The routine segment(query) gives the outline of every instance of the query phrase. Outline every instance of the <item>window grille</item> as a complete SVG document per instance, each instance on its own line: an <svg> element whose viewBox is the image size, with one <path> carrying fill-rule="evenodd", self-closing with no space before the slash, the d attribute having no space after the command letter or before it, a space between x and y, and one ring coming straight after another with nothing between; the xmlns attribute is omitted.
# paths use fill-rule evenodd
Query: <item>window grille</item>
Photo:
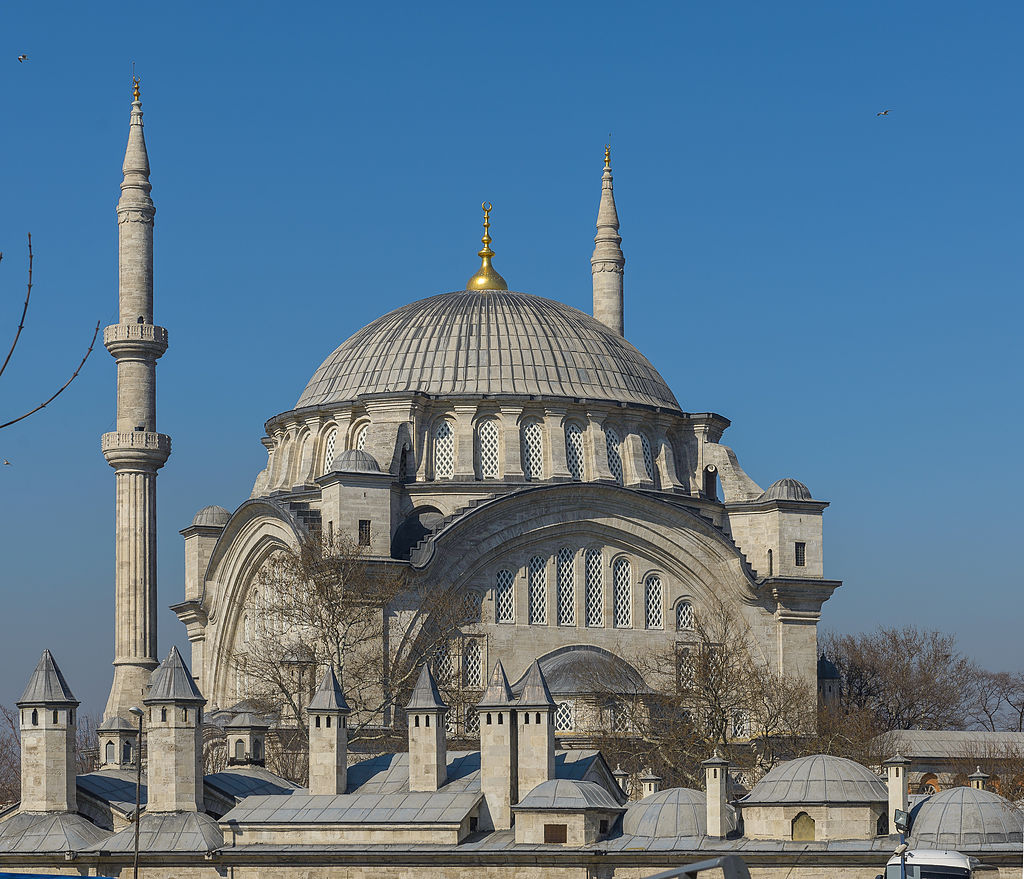
<svg viewBox="0 0 1024 879"><path fill-rule="evenodd" d="M467 735L478 735L480 726L479 713L470 706L466 711L464 726Z"/></svg>
<svg viewBox="0 0 1024 879"><path fill-rule="evenodd" d="M443 684L450 682L453 676L453 662L450 647L447 643L440 644L436 650L434 663L435 669L435 675L439 682Z"/></svg>
<svg viewBox="0 0 1024 879"><path fill-rule="evenodd" d="M575 625L575 565L574 552L568 548L559 549L557 560L558 624L568 626Z"/></svg>
<svg viewBox="0 0 1024 879"><path fill-rule="evenodd" d="M511 570L500 570L496 577L495 600L495 622L510 623L514 621L514 576Z"/></svg>
<svg viewBox="0 0 1024 879"><path fill-rule="evenodd" d="M620 446L620 440L617 432L614 428L605 427L605 435L608 463L609 469L613 477L618 484L623 484L623 473Z"/></svg>
<svg viewBox="0 0 1024 879"><path fill-rule="evenodd" d="M541 425L536 421L529 421L521 429L522 445L522 460L525 479L529 481L543 479L543 452L542 448L543 436Z"/></svg>
<svg viewBox="0 0 1024 879"><path fill-rule="evenodd" d="M655 477L654 470L654 463L651 443L646 435L640 434L644 464L647 478L654 482Z"/></svg>
<svg viewBox="0 0 1024 879"><path fill-rule="evenodd" d="M565 701L557 704L555 713L554 724L555 731L568 731L574 729L574 702L570 701Z"/></svg>
<svg viewBox="0 0 1024 879"><path fill-rule="evenodd" d="M529 624L546 624L547 620L546 613L547 598L546 581L546 560L540 557L533 557L530 562L529 569Z"/></svg>
<svg viewBox="0 0 1024 879"><path fill-rule="evenodd" d="M463 686L475 688L482 686L483 670L483 657L481 641L477 639L470 639L466 644L463 655Z"/></svg>
<svg viewBox="0 0 1024 879"><path fill-rule="evenodd" d="M695 673L690 648L683 648L679 650L677 658L677 680L680 689L687 690L693 687L695 682Z"/></svg>
<svg viewBox="0 0 1024 879"><path fill-rule="evenodd" d="M659 629L663 627L663 588L661 578L656 575L650 575L646 578L645 587L645 624L647 629Z"/></svg>
<svg viewBox="0 0 1024 879"><path fill-rule="evenodd" d="M806 544L803 542L795 542L795 566L805 566L806 562Z"/></svg>
<svg viewBox="0 0 1024 879"><path fill-rule="evenodd" d="M615 563L613 569L613 596L615 627L631 627L631 572L628 560L619 558Z"/></svg>
<svg viewBox="0 0 1024 879"><path fill-rule="evenodd" d="M499 478L499 435L497 423L494 419L485 419L479 423L478 434L481 475L482 479Z"/></svg>
<svg viewBox="0 0 1024 879"><path fill-rule="evenodd" d="M454 737L457 733L457 719L455 711L450 709L444 712L444 722L446 735Z"/></svg>
<svg viewBox="0 0 1024 879"><path fill-rule="evenodd" d="M324 473L330 472L335 455L338 431L333 427L328 433L326 438L323 469Z"/></svg>
<svg viewBox="0 0 1024 879"><path fill-rule="evenodd" d="M371 542L371 520L359 520L358 525L358 546L369 546Z"/></svg>
<svg viewBox="0 0 1024 879"><path fill-rule="evenodd" d="M695 627L695 616L692 604L689 600L683 600L677 606L676 616L677 618L677 629L685 631L692 631Z"/></svg>
<svg viewBox="0 0 1024 879"><path fill-rule="evenodd" d="M482 616L482 606L483 596L481 592L475 590L471 590L466 593L464 600L464 623L480 623Z"/></svg>
<svg viewBox="0 0 1024 879"><path fill-rule="evenodd" d="M605 706L606 727L613 732L622 732L629 731L632 727L632 725L626 705L620 700L616 699L611 699Z"/></svg>
<svg viewBox="0 0 1024 879"><path fill-rule="evenodd" d="M451 424L447 421L443 421L435 428L434 439L434 466L435 478L442 479L451 479L454 474L454 434Z"/></svg>
<svg viewBox="0 0 1024 879"><path fill-rule="evenodd" d="M565 434L567 467L573 480L580 481L584 480L584 445L582 428L574 422L567 425Z"/></svg>
<svg viewBox="0 0 1024 879"><path fill-rule="evenodd" d="M368 426L364 425L358 431L355 438L355 449L362 451L365 449L368 433Z"/></svg>
<svg viewBox="0 0 1024 879"><path fill-rule="evenodd" d="M603 583L602 556L600 550L588 550L585 557L585 588L586 626L598 627L603 625Z"/></svg>
<svg viewBox="0 0 1024 879"><path fill-rule="evenodd" d="M243 643L247 645L250 643L251 637L251 622L248 614L243 614Z"/></svg>
<svg viewBox="0 0 1024 879"><path fill-rule="evenodd" d="M748 738L750 734L749 714L743 710L736 710L732 716L732 736L738 738Z"/></svg>

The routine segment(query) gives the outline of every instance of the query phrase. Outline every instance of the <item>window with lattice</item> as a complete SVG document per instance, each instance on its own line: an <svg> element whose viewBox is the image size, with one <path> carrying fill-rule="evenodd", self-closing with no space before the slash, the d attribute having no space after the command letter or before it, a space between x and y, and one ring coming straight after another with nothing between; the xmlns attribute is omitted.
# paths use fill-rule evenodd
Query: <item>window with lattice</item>
<svg viewBox="0 0 1024 879"><path fill-rule="evenodd" d="M566 454L567 466L572 479L579 481L584 480L584 442L583 431L580 425L571 421L567 426L565 432Z"/></svg>
<svg viewBox="0 0 1024 879"><path fill-rule="evenodd" d="M695 683L695 672L691 648L687 647L683 647L678 650L677 657L677 682L680 689L685 691L693 687Z"/></svg>
<svg viewBox="0 0 1024 879"><path fill-rule="evenodd" d="M652 447L650 441L646 435L640 433L642 452L646 475L649 480L654 481L655 477L654 462Z"/></svg>
<svg viewBox="0 0 1024 879"><path fill-rule="evenodd" d="M585 556L585 602L586 626L599 627L603 625L603 580L602 557L600 550L588 550Z"/></svg>
<svg viewBox="0 0 1024 879"><path fill-rule="evenodd" d="M652 574L647 577L645 583L645 626L649 629L659 629L663 627L663 587L661 577Z"/></svg>
<svg viewBox="0 0 1024 879"><path fill-rule="evenodd" d="M559 625L570 626L575 625L575 554L570 548L563 548L558 551L557 562L557 608Z"/></svg>
<svg viewBox="0 0 1024 879"><path fill-rule="evenodd" d="M619 435L615 429L610 427L605 427L605 433L607 456L609 469L613 477L618 484L623 484L623 473Z"/></svg>
<svg viewBox="0 0 1024 879"><path fill-rule="evenodd" d="M476 736L479 732L480 722L479 717L479 713L471 707L468 707L466 711L464 726L466 734Z"/></svg>
<svg viewBox="0 0 1024 879"><path fill-rule="evenodd" d="M454 431L449 421L441 421L434 430L434 470L435 478L442 479L450 479L454 474Z"/></svg>
<svg viewBox="0 0 1024 879"><path fill-rule="evenodd" d="M631 627L632 598L631 581L631 569L628 560L620 558L613 565L613 593L614 621L616 627Z"/></svg>
<svg viewBox="0 0 1024 879"><path fill-rule="evenodd" d="M361 451L365 449L368 433L368 426L363 424L357 431L354 440L354 448Z"/></svg>
<svg viewBox="0 0 1024 879"><path fill-rule="evenodd" d="M325 446L323 468L324 473L330 472L333 461L335 456L336 450L338 432L336 428L331 428L327 434L325 442Z"/></svg>
<svg viewBox="0 0 1024 879"><path fill-rule="evenodd" d="M434 660L434 669L435 677L439 683L444 684L450 683L453 677L454 671L454 664L450 645L446 642L437 647Z"/></svg>
<svg viewBox="0 0 1024 879"><path fill-rule="evenodd" d="M464 609L462 622L470 624L480 623L482 620L482 610L483 594L475 590L469 590L464 597Z"/></svg>
<svg viewBox="0 0 1024 879"><path fill-rule="evenodd" d="M514 573L509 570L500 570L497 574L495 588L495 621L501 623L509 623L514 622Z"/></svg>
<svg viewBox="0 0 1024 879"><path fill-rule="evenodd" d="M750 726L749 715L747 711L741 709L733 712L732 719L732 736L738 738L748 738L750 735Z"/></svg>
<svg viewBox="0 0 1024 879"><path fill-rule="evenodd" d="M530 560L528 585L529 599L529 624L547 624L547 603L546 560L540 557L534 557Z"/></svg>
<svg viewBox="0 0 1024 879"><path fill-rule="evenodd" d="M521 428L522 452L522 461L525 479L529 481L543 479L543 433L540 423L536 421L529 421Z"/></svg>
<svg viewBox="0 0 1024 879"><path fill-rule="evenodd" d="M478 428L478 438L480 461L481 478L486 479L499 478L499 432L496 420L491 417L480 422Z"/></svg>
<svg viewBox="0 0 1024 879"><path fill-rule="evenodd" d="M450 737L457 735L457 719L456 712L450 709L444 712L444 722L446 735Z"/></svg>
<svg viewBox="0 0 1024 879"><path fill-rule="evenodd" d="M557 704L555 712L554 723L554 729L557 731L566 731L573 730L575 725L575 706L573 701L564 701Z"/></svg>
<svg viewBox="0 0 1024 879"><path fill-rule="evenodd" d="M481 640L473 638L466 642L463 653L463 683L465 687L475 688L483 686L483 653Z"/></svg>
<svg viewBox="0 0 1024 879"><path fill-rule="evenodd" d="M685 631L692 631L695 627L695 616L693 607L691 602L687 600L683 600L677 606L676 616L677 620L677 629Z"/></svg>

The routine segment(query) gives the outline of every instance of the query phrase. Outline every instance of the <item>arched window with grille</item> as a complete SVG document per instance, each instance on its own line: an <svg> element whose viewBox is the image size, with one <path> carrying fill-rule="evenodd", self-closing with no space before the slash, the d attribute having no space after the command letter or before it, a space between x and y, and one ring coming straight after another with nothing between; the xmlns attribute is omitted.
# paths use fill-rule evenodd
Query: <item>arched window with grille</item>
<svg viewBox="0 0 1024 879"><path fill-rule="evenodd" d="M573 701L569 700L557 703L555 712L554 723L554 727L555 731L570 731L574 729L575 725L575 705Z"/></svg>
<svg viewBox="0 0 1024 879"><path fill-rule="evenodd" d="M514 576L511 570L501 570L497 572L495 588L495 621L499 623L514 623Z"/></svg>
<svg viewBox="0 0 1024 879"><path fill-rule="evenodd" d="M483 654L481 640L473 638L467 641L463 653L463 683L465 687L475 688L483 686Z"/></svg>
<svg viewBox="0 0 1024 879"><path fill-rule="evenodd" d="M482 608L483 594L476 590L468 590L464 597L464 623L471 624L480 623L482 618Z"/></svg>
<svg viewBox="0 0 1024 879"><path fill-rule="evenodd" d="M578 481L584 481L584 445L583 430L581 426L573 421L566 425L565 434L566 454L567 466L572 479Z"/></svg>
<svg viewBox="0 0 1024 879"><path fill-rule="evenodd" d="M546 559L536 556L531 559L529 565L528 585L529 599L529 624L547 624L547 600Z"/></svg>
<svg viewBox="0 0 1024 879"><path fill-rule="evenodd" d="M608 464L611 474L617 483L623 485L623 472L621 455L620 440L618 433L613 427L606 427L604 431L605 435Z"/></svg>
<svg viewBox="0 0 1024 879"><path fill-rule="evenodd" d="M603 580L602 557L601 550L591 549L585 553L585 618L587 627L599 627L603 625Z"/></svg>
<svg viewBox="0 0 1024 879"><path fill-rule="evenodd" d="M575 616L575 554L570 548L563 548L558 551L557 562L557 605L558 625L571 626L576 625Z"/></svg>
<svg viewBox="0 0 1024 879"><path fill-rule="evenodd" d="M648 479L654 482L655 476L654 459L651 442L645 434L641 433L640 436L645 472Z"/></svg>
<svg viewBox="0 0 1024 879"><path fill-rule="evenodd" d="M620 558L615 561L613 568L613 598L615 626L629 628L632 623L631 615L632 607L631 572L630 562L626 559Z"/></svg>
<svg viewBox="0 0 1024 879"><path fill-rule="evenodd" d="M436 479L451 479L454 474L454 431L449 421L443 419L434 429L434 474Z"/></svg>
<svg viewBox="0 0 1024 879"><path fill-rule="evenodd" d="M353 438L353 448L362 451L364 451L368 435L368 425L363 424L356 431Z"/></svg>
<svg viewBox="0 0 1024 879"><path fill-rule="evenodd" d="M250 643L251 637L251 622L248 614L243 614L243 643L247 645Z"/></svg>
<svg viewBox="0 0 1024 879"><path fill-rule="evenodd" d="M114 763L116 752L115 744L111 741L107 741L105 748L105 762L109 764Z"/></svg>
<svg viewBox="0 0 1024 879"><path fill-rule="evenodd" d="M677 629L681 631L693 631L695 627L695 616L692 603L688 600L684 599L678 603L676 610L676 619Z"/></svg>
<svg viewBox="0 0 1024 879"><path fill-rule="evenodd" d="M695 672L690 647L684 647L679 649L676 659L677 670L677 685L680 690L685 692L694 686L695 680Z"/></svg>
<svg viewBox="0 0 1024 879"><path fill-rule="evenodd" d="M442 642L436 649L434 659L434 673L438 683L445 685L451 685L454 673L454 665L452 656L451 645L447 642Z"/></svg>
<svg viewBox="0 0 1024 879"><path fill-rule="evenodd" d="M661 578L655 574L650 574L645 581L645 627L649 629L658 629L663 628L663 587Z"/></svg>
<svg viewBox="0 0 1024 879"><path fill-rule="evenodd" d="M499 477L499 431L497 421L491 417L480 421L477 429L480 469L481 479L495 479Z"/></svg>
<svg viewBox="0 0 1024 879"><path fill-rule="evenodd" d="M324 448L323 473L330 472L331 468L336 452L338 430L333 427L328 431L325 439Z"/></svg>
<svg viewBox="0 0 1024 879"><path fill-rule="evenodd" d="M543 479L544 474L543 453L543 433L541 425L538 421L527 421L521 429L522 462L525 480L530 481Z"/></svg>

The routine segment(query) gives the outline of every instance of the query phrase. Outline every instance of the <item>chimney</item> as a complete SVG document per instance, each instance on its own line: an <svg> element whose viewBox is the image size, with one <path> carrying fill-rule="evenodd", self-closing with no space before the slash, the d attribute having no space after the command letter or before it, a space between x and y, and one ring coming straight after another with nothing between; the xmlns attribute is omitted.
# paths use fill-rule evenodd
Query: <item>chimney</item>
<svg viewBox="0 0 1024 879"><path fill-rule="evenodd" d="M517 802L517 734L516 717L511 690L500 660L495 666L488 685L477 707L480 733L480 774L487 815L481 815L483 829L503 830L512 827L511 806Z"/></svg>
<svg viewBox="0 0 1024 879"><path fill-rule="evenodd" d="M888 793L888 825L891 832L895 832L895 814L897 810L907 812L909 807L907 772L912 761L897 754L882 764L886 772Z"/></svg>
<svg viewBox="0 0 1024 879"><path fill-rule="evenodd" d="M982 771L978 765L975 772L968 776L968 779L972 788L976 790L985 790L985 783L989 778L990 776Z"/></svg>
<svg viewBox="0 0 1024 879"><path fill-rule="evenodd" d="M447 707L441 699L434 679L426 663L421 667L419 676L406 709L408 725L409 751L409 791L437 791L447 782L447 765L445 715Z"/></svg>
<svg viewBox="0 0 1024 879"><path fill-rule="evenodd" d="M350 710L332 666L328 666L320 685L306 709L308 722L309 748L309 792L315 795L332 795L345 794L347 787L347 720Z"/></svg>
<svg viewBox="0 0 1024 879"><path fill-rule="evenodd" d="M518 748L518 791L520 798L527 796L534 787L555 777L554 703L538 662L534 661L526 676L522 692L516 704Z"/></svg>
<svg viewBox="0 0 1024 879"><path fill-rule="evenodd" d="M718 755L717 750L711 758L702 763L705 769L706 791L706 813L707 835L712 838L724 838L728 835L727 818L727 785L729 762Z"/></svg>

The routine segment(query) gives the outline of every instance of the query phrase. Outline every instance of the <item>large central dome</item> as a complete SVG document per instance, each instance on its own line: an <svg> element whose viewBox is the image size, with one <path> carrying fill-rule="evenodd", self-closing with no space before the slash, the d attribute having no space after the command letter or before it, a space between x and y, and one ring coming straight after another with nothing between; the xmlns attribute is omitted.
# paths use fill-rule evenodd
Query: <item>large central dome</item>
<svg viewBox="0 0 1024 879"><path fill-rule="evenodd" d="M588 314L559 302L523 293L499 291L458 291L419 300L380 317L350 337L322 363L299 398L295 408L348 403L365 394L414 392L443 397L491 395L575 398L631 403L680 410L676 399L653 365L628 341Z"/></svg>

